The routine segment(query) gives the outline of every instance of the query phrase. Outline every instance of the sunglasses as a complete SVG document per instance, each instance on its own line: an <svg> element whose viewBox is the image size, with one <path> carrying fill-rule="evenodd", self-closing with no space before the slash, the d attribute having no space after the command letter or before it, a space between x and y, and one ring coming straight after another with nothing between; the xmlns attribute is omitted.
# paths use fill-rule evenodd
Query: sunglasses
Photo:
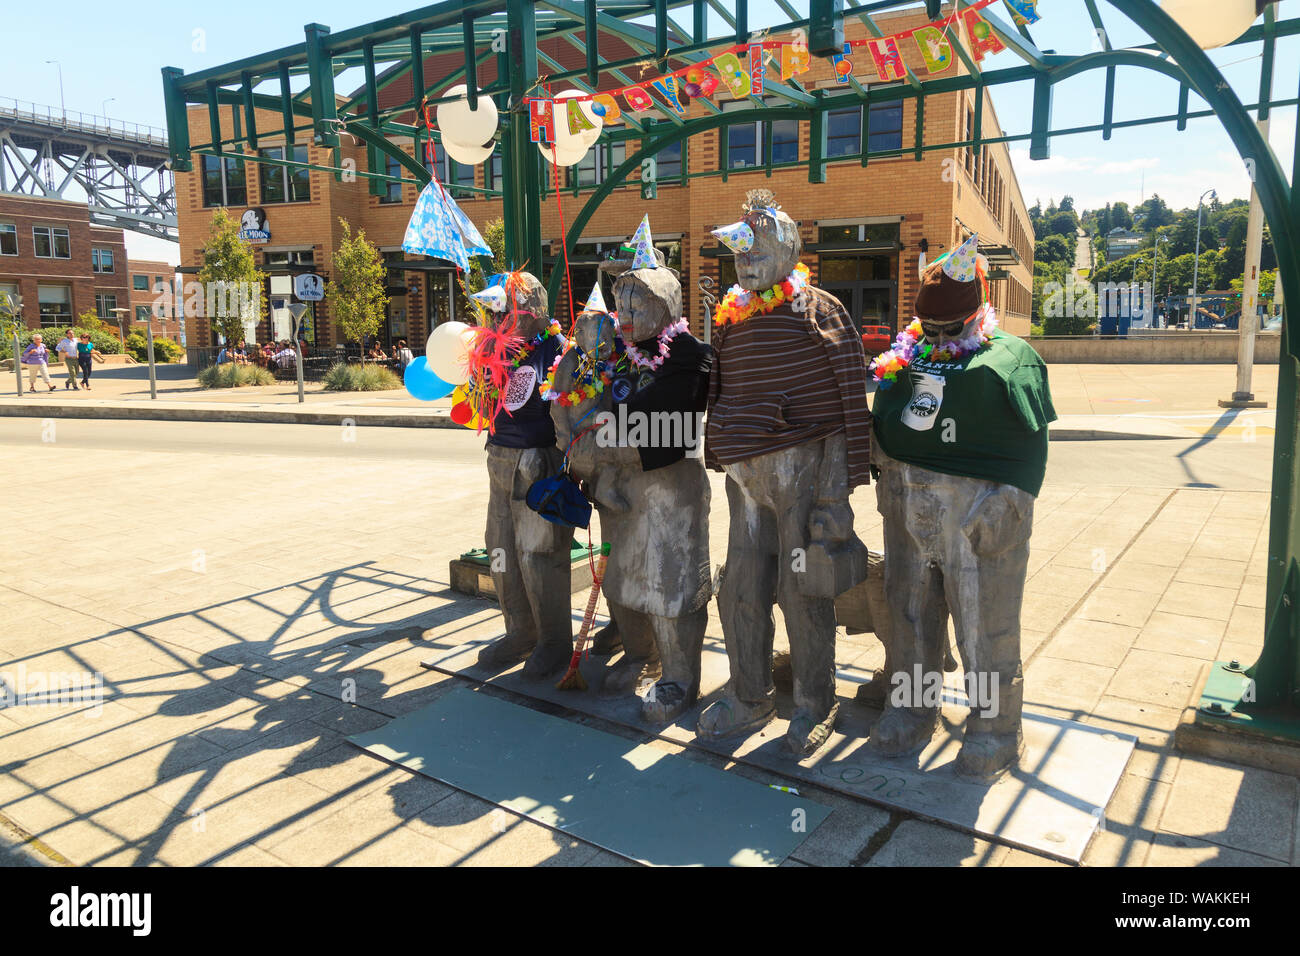
<svg viewBox="0 0 1300 956"><path fill-rule="evenodd" d="M953 338L959 336L967 320L961 319L943 323L928 322L922 319L922 331L927 338L936 337L946 337Z"/></svg>

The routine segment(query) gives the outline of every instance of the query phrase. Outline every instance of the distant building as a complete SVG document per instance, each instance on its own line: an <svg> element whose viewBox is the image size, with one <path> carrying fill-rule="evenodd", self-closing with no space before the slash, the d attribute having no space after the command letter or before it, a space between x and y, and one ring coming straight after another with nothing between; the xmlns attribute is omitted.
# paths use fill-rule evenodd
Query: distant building
<svg viewBox="0 0 1300 956"><path fill-rule="evenodd" d="M1133 232L1116 226L1106 237L1106 248L1107 262L1114 262L1129 255L1136 253L1145 237L1142 233Z"/></svg>
<svg viewBox="0 0 1300 956"><path fill-rule="evenodd" d="M128 331L144 324L153 313L153 333L180 341L182 332L179 303L183 302L183 297L178 299L175 293L176 267L166 262L147 260L129 260L128 271L131 285L130 300L131 313L129 319Z"/></svg>
<svg viewBox="0 0 1300 956"><path fill-rule="evenodd" d="M29 328L62 328L74 323L78 315L90 310L115 328L117 319L113 309L127 306L130 296L127 275L127 260L123 230L91 224L85 203L0 193L0 291L22 297L24 321Z"/></svg>

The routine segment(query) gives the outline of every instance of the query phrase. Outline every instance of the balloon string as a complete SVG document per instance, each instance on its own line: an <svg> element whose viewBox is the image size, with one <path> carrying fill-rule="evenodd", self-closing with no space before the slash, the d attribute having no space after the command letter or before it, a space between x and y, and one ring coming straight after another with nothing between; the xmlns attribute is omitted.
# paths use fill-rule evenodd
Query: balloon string
<svg viewBox="0 0 1300 956"><path fill-rule="evenodd" d="M556 145L551 143L552 155L553 174L557 206L561 229L562 250L564 259L568 306L571 320L569 331L571 336L574 332L576 322L573 299L574 291L572 285L567 248L567 231L565 225L562 207L558 160Z"/></svg>

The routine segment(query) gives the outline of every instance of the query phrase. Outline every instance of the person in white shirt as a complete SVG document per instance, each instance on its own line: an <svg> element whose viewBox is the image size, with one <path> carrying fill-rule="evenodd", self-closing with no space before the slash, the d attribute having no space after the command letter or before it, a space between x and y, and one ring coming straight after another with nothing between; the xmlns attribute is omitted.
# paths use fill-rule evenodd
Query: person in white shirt
<svg viewBox="0 0 1300 956"><path fill-rule="evenodd" d="M65 336L56 344L56 352L62 355L69 376L65 382L65 389L70 387L74 390L79 390L77 383L79 372L77 341L74 329L69 328L65 330Z"/></svg>

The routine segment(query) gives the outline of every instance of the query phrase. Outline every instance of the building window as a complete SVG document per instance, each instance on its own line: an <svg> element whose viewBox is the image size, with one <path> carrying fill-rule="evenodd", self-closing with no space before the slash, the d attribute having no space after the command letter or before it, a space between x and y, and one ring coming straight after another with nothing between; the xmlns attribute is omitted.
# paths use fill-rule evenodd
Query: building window
<svg viewBox="0 0 1300 956"><path fill-rule="evenodd" d="M109 249L92 249L92 269L93 273L97 273L110 274L114 272L113 250Z"/></svg>
<svg viewBox="0 0 1300 956"><path fill-rule="evenodd" d="M456 189L455 186L475 186L474 166L460 163L451 158L444 148L438 162L437 174L442 183L449 188L453 197L473 196L475 194Z"/></svg>
<svg viewBox="0 0 1300 956"><path fill-rule="evenodd" d="M69 229L59 227L39 226L33 226L33 234L36 256L42 258L71 259Z"/></svg>
<svg viewBox="0 0 1300 956"><path fill-rule="evenodd" d="M310 170L303 167L294 167L263 163L260 167L261 185L261 200L263 204L293 202L306 202L310 200ZM285 146L276 146L261 150L259 155L271 159L281 160L286 158ZM305 145L292 146L292 162L304 164L308 162L308 151Z"/></svg>
<svg viewBox="0 0 1300 956"><path fill-rule="evenodd" d="M69 285L38 285L38 297L41 327L69 326L72 322L71 290Z"/></svg>
<svg viewBox="0 0 1300 956"><path fill-rule="evenodd" d="M264 254L264 264L269 267L310 266L315 264L313 248L269 251Z"/></svg>
<svg viewBox="0 0 1300 956"><path fill-rule="evenodd" d="M671 184L680 183L683 169L683 140L662 149L655 155L656 173L656 181L661 184Z"/></svg>
<svg viewBox="0 0 1300 956"><path fill-rule="evenodd" d="M600 142L590 149L579 163L568 168L565 173L567 186L572 187L594 186L604 182L612 172L614 168L623 163L626 157L626 142L610 143Z"/></svg>
<svg viewBox="0 0 1300 956"><path fill-rule="evenodd" d="M740 169L753 168L769 162L774 165L790 164L798 162L799 121L795 120L764 121L745 123L726 127L727 157L727 169ZM732 100L723 105L724 110L753 109L753 104L745 100Z"/></svg>
<svg viewBox="0 0 1300 956"><path fill-rule="evenodd" d="M17 230L15 225L10 223L0 223L0 255L16 256L18 253Z"/></svg>
<svg viewBox="0 0 1300 956"><path fill-rule="evenodd" d="M902 144L903 106L902 100L871 104L868 116L868 148L871 153L901 150Z"/></svg>
<svg viewBox="0 0 1300 956"><path fill-rule="evenodd" d="M135 291L148 291L148 275L133 275L132 280L132 286Z"/></svg>
<svg viewBox="0 0 1300 956"><path fill-rule="evenodd" d="M833 158L858 155L861 151L861 125L862 117L861 106L829 111L827 115L827 137L826 154L827 158Z"/></svg>
<svg viewBox="0 0 1300 956"><path fill-rule="evenodd" d="M150 307L137 305L135 308L135 322L148 322L150 318Z"/></svg>
<svg viewBox="0 0 1300 956"><path fill-rule="evenodd" d="M394 204L402 202L402 183L399 181L402 173L401 162L385 153L384 158L384 170L386 175L395 178L384 183L385 192L377 200L382 204Z"/></svg>
<svg viewBox="0 0 1300 956"><path fill-rule="evenodd" d="M222 157L203 155L202 160L203 206L208 207L222 207L247 206L246 172L243 159L232 156Z"/></svg>
<svg viewBox="0 0 1300 956"><path fill-rule="evenodd" d="M0 309L16 309L19 292L19 288L18 283L0 282Z"/></svg>
<svg viewBox="0 0 1300 956"><path fill-rule="evenodd" d="M117 298L115 294L95 293L94 297L95 303L96 315L101 319L110 319L114 317L113 311L117 306Z"/></svg>
<svg viewBox="0 0 1300 956"><path fill-rule="evenodd" d="M489 162L484 164L485 176L485 187L489 189L497 189L501 188L503 179L502 166L502 157L499 151L495 151L490 158Z"/></svg>

